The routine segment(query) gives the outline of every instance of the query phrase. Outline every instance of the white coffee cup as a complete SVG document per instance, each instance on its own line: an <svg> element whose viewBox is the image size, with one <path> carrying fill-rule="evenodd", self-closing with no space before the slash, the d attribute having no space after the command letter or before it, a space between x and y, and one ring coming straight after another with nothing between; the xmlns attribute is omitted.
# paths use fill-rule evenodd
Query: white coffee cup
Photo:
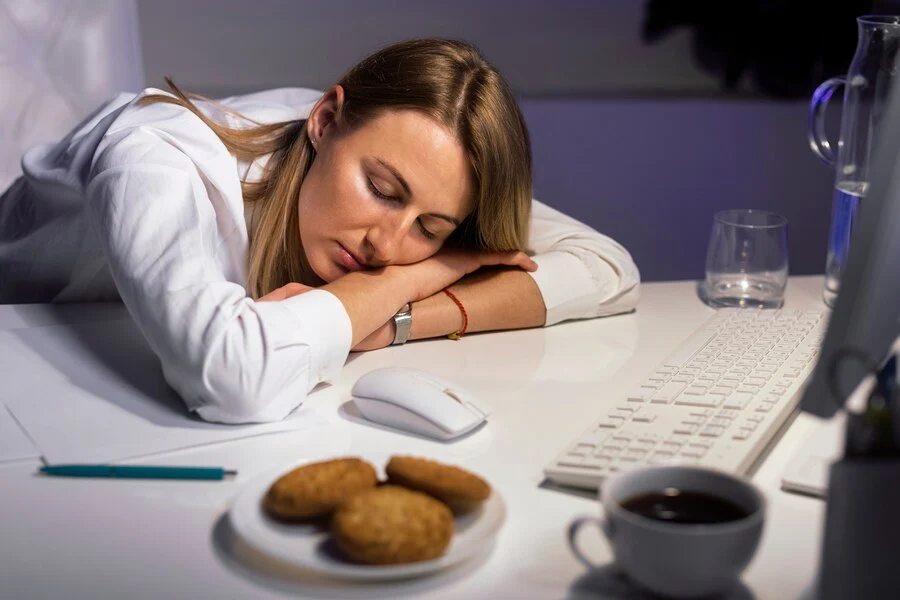
<svg viewBox="0 0 900 600"><path fill-rule="evenodd" d="M590 568L602 566L593 563L581 552L576 540L577 531L585 524L597 524L611 543L617 566L636 584L660 595L681 598L691 598L725 592L737 583L740 575L752 559L758 545L764 525L765 498L750 482L720 471L686 466L651 466L625 472L606 480L599 496L606 517L583 516L573 520L569 527L569 544L580 561ZM675 523L640 515L623 508L622 503L648 493L663 492L668 489L702 493L737 504L748 516L736 520L709 524Z"/></svg>

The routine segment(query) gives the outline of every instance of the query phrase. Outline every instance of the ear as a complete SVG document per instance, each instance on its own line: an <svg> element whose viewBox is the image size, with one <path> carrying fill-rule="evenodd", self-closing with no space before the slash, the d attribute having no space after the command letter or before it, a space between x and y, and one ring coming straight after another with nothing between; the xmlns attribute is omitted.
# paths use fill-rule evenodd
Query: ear
<svg viewBox="0 0 900 600"><path fill-rule="evenodd" d="M327 90L314 106L307 120L307 131L311 140L315 140L319 146L339 125L344 101L344 91L341 85L334 85Z"/></svg>

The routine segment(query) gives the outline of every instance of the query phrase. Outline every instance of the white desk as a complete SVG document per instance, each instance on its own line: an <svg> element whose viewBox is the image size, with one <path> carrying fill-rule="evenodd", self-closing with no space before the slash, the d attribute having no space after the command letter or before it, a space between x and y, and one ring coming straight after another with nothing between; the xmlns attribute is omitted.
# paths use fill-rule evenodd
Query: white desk
<svg viewBox="0 0 900 600"><path fill-rule="evenodd" d="M594 499L541 486L543 466L664 357L713 311L697 299L693 282L646 283L637 313L534 330L468 336L459 342L436 340L352 356L335 386L315 392L306 402L334 425L325 431L269 435L156 457L151 463L220 465L240 470L237 480L221 482L82 480L34 476L37 461L0 466L0 598L279 598L288 594L311 597L545 598L618 597L617 582L604 570L589 577L567 548L564 529L574 516L599 510ZM485 476L506 499L508 515L494 550L484 558L435 576L401 583L372 585L340 584L282 574L234 540L223 514L239 486L259 473L300 458L340 452L351 454L375 450L387 453L415 453L460 461ZM391 364L420 367L455 380L479 394L495 408L489 426L457 444L444 444L398 435L349 421L340 411L356 378L370 369ZM745 589L735 597L765 599L799 598L806 593L818 563L823 502L779 491L781 470L814 425L814 419L801 414L753 477L769 498L767 523L760 550L744 577ZM0 330L62 322L103 319L105 310L121 317L120 306L101 307L0 306ZM821 307L822 277L791 278L787 307ZM584 533L583 542L600 562L609 562L609 550L598 534Z"/></svg>

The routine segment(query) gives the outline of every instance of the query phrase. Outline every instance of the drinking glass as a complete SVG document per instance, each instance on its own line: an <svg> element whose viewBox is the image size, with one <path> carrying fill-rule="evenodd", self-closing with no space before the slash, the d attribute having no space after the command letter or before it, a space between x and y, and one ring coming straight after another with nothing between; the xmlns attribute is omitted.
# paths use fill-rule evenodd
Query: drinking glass
<svg viewBox="0 0 900 600"><path fill-rule="evenodd" d="M714 215L712 230L707 252L705 273L704 292L706 302L715 307L733 307L780 308L783 303L788 271L787 220L782 216L769 211L746 209L732 209L719 212Z"/></svg>

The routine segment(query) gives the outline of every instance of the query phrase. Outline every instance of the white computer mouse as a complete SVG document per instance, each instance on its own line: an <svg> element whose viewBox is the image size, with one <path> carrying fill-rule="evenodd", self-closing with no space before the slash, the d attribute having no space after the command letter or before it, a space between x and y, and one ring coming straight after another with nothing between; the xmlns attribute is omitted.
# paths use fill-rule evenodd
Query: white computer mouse
<svg viewBox="0 0 900 600"><path fill-rule="evenodd" d="M469 432L485 421L490 412L483 402L475 400L472 395L459 387L435 375L411 368L389 367L374 370L360 377L354 385L351 392L355 404L366 419L386 426L440 440L450 440Z"/></svg>

